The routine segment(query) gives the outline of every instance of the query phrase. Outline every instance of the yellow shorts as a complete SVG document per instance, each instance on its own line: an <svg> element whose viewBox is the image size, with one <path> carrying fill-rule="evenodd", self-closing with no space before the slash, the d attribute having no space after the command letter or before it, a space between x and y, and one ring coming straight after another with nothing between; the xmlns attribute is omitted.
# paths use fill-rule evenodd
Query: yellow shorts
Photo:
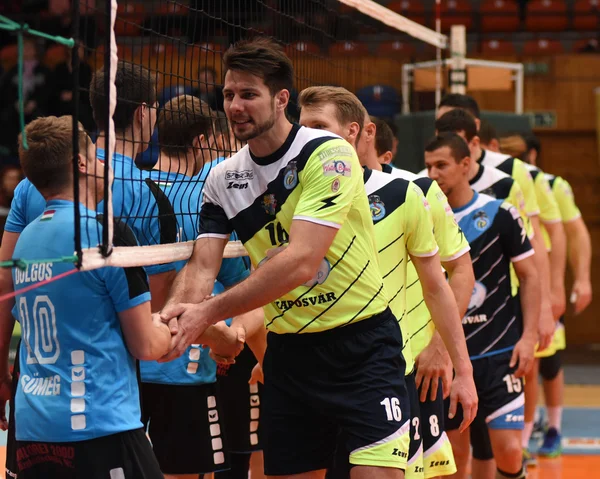
<svg viewBox="0 0 600 479"><path fill-rule="evenodd" d="M435 444L423 453L424 473L425 479L440 476L445 476L454 474L457 470L450 442L447 435L444 431Z"/></svg>
<svg viewBox="0 0 600 479"><path fill-rule="evenodd" d="M409 446L410 442L410 421L406 421L400 429L390 437L384 439L374 444L359 448L350 453L349 462L353 465L357 465L387 467L402 469L406 470Z"/></svg>
<svg viewBox="0 0 600 479"><path fill-rule="evenodd" d="M548 348L541 351L536 351L535 358L541 358L550 357L554 355L557 351L566 349L566 337L564 325L560 322L558 322L551 342Z"/></svg>

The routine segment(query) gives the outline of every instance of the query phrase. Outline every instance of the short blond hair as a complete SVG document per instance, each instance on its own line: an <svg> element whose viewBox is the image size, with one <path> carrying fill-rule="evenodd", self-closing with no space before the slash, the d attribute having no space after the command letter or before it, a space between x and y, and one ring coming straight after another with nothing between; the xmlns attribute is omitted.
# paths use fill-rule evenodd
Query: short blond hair
<svg viewBox="0 0 600 479"><path fill-rule="evenodd" d="M358 98L352 93L343 87L327 86L313 86L302 90L299 95L298 102L300 108L321 107L327 104L331 104L335 106L336 114L336 118L340 124L345 125L354 122L358 123L361 132L364 125L365 119L368 115L367 111Z"/></svg>
<svg viewBox="0 0 600 479"><path fill-rule="evenodd" d="M19 157L22 168L26 176L43 196L60 193L73 182L73 116L49 116L39 118L29 123L25 128L28 150L23 147L22 135L19 135ZM78 122L79 138L79 153L87 157L87 147L90 140L82 125Z"/></svg>
<svg viewBox="0 0 600 479"><path fill-rule="evenodd" d="M500 152L510 155L517 158L522 157L528 150L526 142L524 138L519 134L515 134L508 136L499 139Z"/></svg>

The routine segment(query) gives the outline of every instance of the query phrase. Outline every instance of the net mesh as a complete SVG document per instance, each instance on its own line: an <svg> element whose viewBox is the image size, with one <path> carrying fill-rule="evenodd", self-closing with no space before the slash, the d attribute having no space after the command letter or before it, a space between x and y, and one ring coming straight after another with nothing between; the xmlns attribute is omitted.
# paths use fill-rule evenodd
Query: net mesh
<svg viewBox="0 0 600 479"><path fill-rule="evenodd" d="M298 120L297 96L302 89L314 85L338 85L356 93L363 102L371 103L379 116L391 117L400 112L401 64L405 61L432 57L435 46L445 45L446 38L409 21L371 1L295 0L159 0L145 1L121 0L96 7L90 0L82 0L79 6L78 39L82 45L79 118L95 140L98 158L104 161L104 181L91 175L79 197L93 197L97 186L103 182L105 191L98 197L101 216L95 211L83 211L77 250L83 250L83 267L149 265L176 261L189 257L197 228L204 179L215 162L230 156L242 146L231 136L223 110L223 98L220 88L223 81L222 58L227 47L238 40L261 36L273 37L282 45L295 66L295 83L287 113L292 120ZM112 234L113 219L125 222L132 228L139 245L126 244ZM240 243L230 242L226 250L226 257L246 254ZM111 36L110 14L115 16L113 29L117 57L110 62ZM192 149L181 148L190 132L202 136ZM109 100L116 100L113 133L108 124ZM114 155L106 155L107 137L115 139ZM109 91L111 74L116 79L114 97ZM174 125L180 125L179 131L170 131ZM185 102L180 95L190 95ZM415 40L405 30L420 39Z"/></svg>

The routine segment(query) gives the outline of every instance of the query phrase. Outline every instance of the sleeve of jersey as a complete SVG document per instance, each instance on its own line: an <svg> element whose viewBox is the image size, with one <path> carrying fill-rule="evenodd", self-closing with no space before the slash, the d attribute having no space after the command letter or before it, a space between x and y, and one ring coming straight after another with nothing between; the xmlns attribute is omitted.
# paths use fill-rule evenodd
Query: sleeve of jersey
<svg viewBox="0 0 600 479"><path fill-rule="evenodd" d="M431 214L433 221L435 239L439 247L440 257L441 261L446 262L456 259L468 252L470 248L468 241L457 223L451 208L445 195L441 190L436 182L432 182L426 197L431 209Z"/></svg>
<svg viewBox="0 0 600 479"><path fill-rule="evenodd" d="M121 312L134 307L150 300L149 284L147 275L143 267L124 268L110 267L105 267L98 270L104 281L117 312ZM114 242L115 246L133 246L137 245L137 241L132 231L128 225L118 220L115 220L114 227Z"/></svg>
<svg viewBox="0 0 600 479"><path fill-rule="evenodd" d="M121 312L127 310L151 300L150 296L148 278L143 268L139 267L127 268L106 267L101 269L107 289L117 312Z"/></svg>
<svg viewBox="0 0 600 479"><path fill-rule="evenodd" d="M435 255L438 251L438 246L434 234L434 226L431 213L431 208L421 189L418 186L411 182L406 194L406 227L404 232L407 236L407 247L409 254L419 257L429 257Z"/></svg>
<svg viewBox="0 0 600 479"><path fill-rule="evenodd" d="M533 255L534 251L525 231L523 219L515 207L505 202L500 206L496 219L499 223L500 238L503 244L504 251L510 258L512 262L517 262L527 258Z"/></svg>
<svg viewBox="0 0 600 479"><path fill-rule="evenodd" d="M242 257L236 258L227 258L223 259L220 270L217 276L217 280L225 287L227 288L232 286L243 280L249 276L250 272Z"/></svg>
<svg viewBox="0 0 600 479"><path fill-rule="evenodd" d="M10 209L4 228L6 231L20 234L27 225L26 219L27 197L27 189L26 180L22 180L16 187Z"/></svg>
<svg viewBox="0 0 600 479"><path fill-rule="evenodd" d="M524 163L520 161L515 161L513 168L513 177L520 187L524 196L524 205L526 216L535 216L540 214L540 210L538 201L532 176L527 169Z"/></svg>
<svg viewBox="0 0 600 479"><path fill-rule="evenodd" d="M346 218L359 188L364 189L362 182L363 173L354 149L346 142L340 139L334 139L324 143L313 152L299 175L299 181L302 187L302 191L294 212L294 219L307 221L340 229Z"/></svg>
<svg viewBox="0 0 600 479"><path fill-rule="evenodd" d="M211 237L225 239L229 238L233 230L231 223L219 201L217 190L214 181L215 175L212 169L204 185L203 192L203 201L200 213L198 238L209 238Z"/></svg>
<svg viewBox="0 0 600 479"><path fill-rule="evenodd" d="M573 221L581 217L581 213L575 202L573 191L569 183L561 177L557 177L553 186L553 193L558 204L562 220L565 223Z"/></svg>
<svg viewBox="0 0 600 479"><path fill-rule="evenodd" d="M524 221L525 227L527 234L530 239L534 237L534 232L532 224L526 212L525 199L521 188L519 184L515 181L512 186L507 199L506 199L508 203L515 207L519 212Z"/></svg>
<svg viewBox="0 0 600 479"><path fill-rule="evenodd" d="M535 183L535 189L540 209L540 220L545 223L557 223L562 221L560 210L549 183L547 179L543 173L541 173L536 176Z"/></svg>

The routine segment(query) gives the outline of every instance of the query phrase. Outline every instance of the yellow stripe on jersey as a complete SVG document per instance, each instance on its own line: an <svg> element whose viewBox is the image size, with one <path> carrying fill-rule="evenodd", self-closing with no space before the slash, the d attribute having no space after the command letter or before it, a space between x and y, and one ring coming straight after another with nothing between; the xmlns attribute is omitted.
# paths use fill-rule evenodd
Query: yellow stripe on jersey
<svg viewBox="0 0 600 479"><path fill-rule="evenodd" d="M435 240L439 247L441 261L450 261L461 256L470 250L468 242L455 220L454 215L449 205L446 197L434 180L426 193L426 198L429 204L433 222ZM415 267L412 262L408 264L407 275L407 312L406 319L411 332L410 337L412 352L415 358L429 343L435 331L435 326L431 320L431 316L425 304L422 290Z"/></svg>
<svg viewBox="0 0 600 479"><path fill-rule="evenodd" d="M406 364L406 375L410 374L415 366L409 340L411 333L406 316L406 286L409 255L424 257L434 255L438 250L433 231L433 225L429 205L420 188L413 183L402 179L394 179L391 175L377 171L365 170L366 188L375 229L375 237L379 254L379 264L386 292L390 300L390 308L400 323L404 343L403 354Z"/></svg>
<svg viewBox="0 0 600 479"><path fill-rule="evenodd" d="M265 194L262 199L263 207L277 216L244 244L254 265L258 267L286 247L285 242L293 220L307 221L340 229L337 234L316 276L310 281L264 307L266 326L269 331L280 334L291 333L313 333L331 329L362 320L384 311L389 303L383 291L383 282L379 270L369 204L365 195L361 168L354 149L342 139L331 139L320 145L311 153L304 166L297 174L298 182L282 205L275 205L276 194Z"/></svg>

